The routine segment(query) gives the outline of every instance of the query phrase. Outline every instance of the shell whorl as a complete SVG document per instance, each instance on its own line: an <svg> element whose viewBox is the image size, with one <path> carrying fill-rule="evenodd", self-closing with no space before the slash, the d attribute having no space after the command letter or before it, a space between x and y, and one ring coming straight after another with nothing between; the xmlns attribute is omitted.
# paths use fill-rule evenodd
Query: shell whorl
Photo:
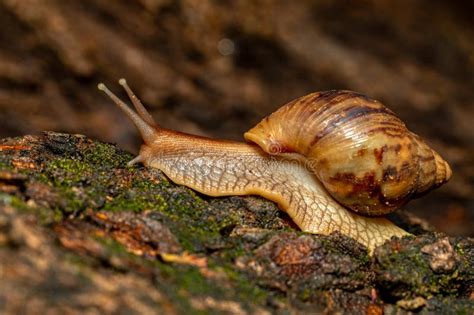
<svg viewBox="0 0 474 315"><path fill-rule="evenodd" d="M433 150L416 135L409 131L400 119L380 102L351 91L329 91L308 94L285 105L244 134L246 140L256 143L269 154L297 157L306 164L323 184L329 193L343 205L359 213L370 216L386 214L400 207L410 199L426 192L446 182L451 177L451 170L448 164Z"/></svg>

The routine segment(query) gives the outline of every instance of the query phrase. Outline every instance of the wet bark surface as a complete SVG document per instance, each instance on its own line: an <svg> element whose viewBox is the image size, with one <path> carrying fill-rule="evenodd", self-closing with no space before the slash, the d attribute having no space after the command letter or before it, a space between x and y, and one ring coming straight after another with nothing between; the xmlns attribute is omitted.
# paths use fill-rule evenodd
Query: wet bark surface
<svg viewBox="0 0 474 315"><path fill-rule="evenodd" d="M336 234L325 236L302 233L295 228L290 219L272 203L257 197L210 198L172 183L160 172L140 166L127 167L126 163L133 156L114 145L95 141L83 136L54 133L5 139L0 142L0 311L5 314L34 313L50 313L197 314L206 313L221 314L366 313L370 314L419 312L424 313L472 313L474 309L474 239L466 237L453 237L430 231L429 225L412 215L402 213L392 217L395 222L416 235L390 241L376 249L373 256L369 257L365 248L352 239Z"/></svg>

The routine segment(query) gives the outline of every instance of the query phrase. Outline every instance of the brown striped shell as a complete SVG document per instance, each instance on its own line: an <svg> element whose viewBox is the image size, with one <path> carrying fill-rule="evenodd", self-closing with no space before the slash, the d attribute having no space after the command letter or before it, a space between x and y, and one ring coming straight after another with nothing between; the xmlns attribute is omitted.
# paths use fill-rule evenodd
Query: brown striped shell
<svg viewBox="0 0 474 315"><path fill-rule="evenodd" d="M451 168L441 157L416 135L408 130L405 125L394 113L379 102L357 93L349 91L329 91L308 94L285 105L244 134L245 140L257 143L266 153L291 157L297 157L311 169L333 197L348 208L365 215L374 216L388 213L403 205L412 198L422 194L446 182L451 177Z"/></svg>

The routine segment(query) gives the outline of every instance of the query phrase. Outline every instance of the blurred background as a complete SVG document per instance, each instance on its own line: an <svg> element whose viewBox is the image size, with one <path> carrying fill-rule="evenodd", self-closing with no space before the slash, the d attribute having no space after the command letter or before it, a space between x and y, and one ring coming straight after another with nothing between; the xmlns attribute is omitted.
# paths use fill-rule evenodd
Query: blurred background
<svg viewBox="0 0 474 315"><path fill-rule="evenodd" d="M454 235L474 235L474 20L474 2L421 0L409 1L360 0L356 1L267 1L143 0L131 1L85 0L1 0L0 5L0 137L36 134L44 130L84 134L92 138L115 143L132 152L137 152L140 140L131 123L95 86L101 81L125 98L117 83L118 78L125 77L156 119L164 126L187 132L221 138L242 139L242 134L264 116L292 99L314 91L333 89L350 89L366 94L383 102L400 116L412 130L420 135L452 165L454 176L448 184L405 207L441 230Z"/></svg>

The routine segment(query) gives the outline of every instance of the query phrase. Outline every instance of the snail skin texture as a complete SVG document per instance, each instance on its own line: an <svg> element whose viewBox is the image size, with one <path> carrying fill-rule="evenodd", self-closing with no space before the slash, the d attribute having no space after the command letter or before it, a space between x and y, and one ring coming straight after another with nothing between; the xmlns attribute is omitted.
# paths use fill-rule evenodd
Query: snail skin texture
<svg viewBox="0 0 474 315"><path fill-rule="evenodd" d="M382 104L363 95L349 91L333 91L313 93L295 100L285 105L243 135L249 143L206 138L166 129L159 127L126 83L124 78L118 81L124 87L136 110L132 110L102 83L98 85L135 124L144 141L139 154L128 165L142 162L145 166L160 169L174 182L210 196L249 195L258 195L275 202L304 232L327 235L336 231L353 238L366 246L370 252L393 236L400 237L409 234L383 217L376 217L393 211L411 199L447 181L452 174L449 165L417 136L408 130L400 119Z"/></svg>

